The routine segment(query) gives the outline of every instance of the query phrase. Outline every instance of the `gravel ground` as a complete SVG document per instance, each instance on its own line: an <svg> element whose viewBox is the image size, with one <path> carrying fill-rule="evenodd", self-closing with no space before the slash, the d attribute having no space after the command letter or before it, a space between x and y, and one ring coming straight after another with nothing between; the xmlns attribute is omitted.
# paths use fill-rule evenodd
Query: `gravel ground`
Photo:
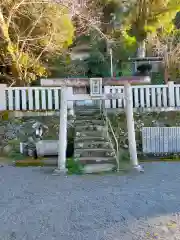
<svg viewBox="0 0 180 240"><path fill-rule="evenodd" d="M180 239L179 223L180 203L180 163L147 163L145 166L145 174L132 173L126 176L109 175L103 176L53 176L51 168L18 168L6 166L0 169L0 240L75 240L128 240L164 239L162 240Z"/></svg>

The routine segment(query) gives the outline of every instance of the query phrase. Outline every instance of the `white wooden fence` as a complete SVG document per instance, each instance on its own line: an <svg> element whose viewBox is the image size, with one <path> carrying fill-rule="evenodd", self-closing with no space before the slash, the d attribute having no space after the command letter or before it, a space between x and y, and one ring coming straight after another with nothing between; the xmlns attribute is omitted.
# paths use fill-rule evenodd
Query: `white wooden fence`
<svg viewBox="0 0 180 240"><path fill-rule="evenodd" d="M10 110L46 110L59 109L60 107L60 100L59 102L60 96L60 88L46 88L38 87L34 88L30 87L32 88L8 88L6 91L7 105L7 109Z"/></svg>
<svg viewBox="0 0 180 240"><path fill-rule="evenodd" d="M180 139L180 127L143 127L142 132L142 139L143 153L148 154L161 154L168 153L166 154L173 153L180 153L180 143L179 145Z"/></svg>
<svg viewBox="0 0 180 240"><path fill-rule="evenodd" d="M5 86L2 90L0 84L0 110L21 111L44 111L59 110L60 108L60 98L61 88L59 87L12 87L6 88ZM68 88L68 95L72 97L72 88ZM73 108L73 102L69 101L68 104L68 108Z"/></svg>
<svg viewBox="0 0 180 240"><path fill-rule="evenodd" d="M0 84L0 110L23 111L45 111L58 110L60 107L60 97L61 87L11 87L7 88L6 85ZM153 111L159 110L162 111L175 110L180 109L180 85L175 85L172 81L167 85L141 85L132 87L133 105L135 110L141 108L142 110ZM105 104L106 108L115 109L119 109L124 108L124 98L116 100L105 100ZM105 86L104 91L106 94L111 92L114 93L118 92L123 93L124 89L124 86ZM72 88L68 88L68 96L71 97L73 93ZM73 108L73 102L69 101L68 106L69 108Z"/></svg>
<svg viewBox="0 0 180 240"><path fill-rule="evenodd" d="M180 107L180 84L176 85L172 82L168 82L170 83L166 85L146 85L132 86L133 107L136 109L141 108L148 111L156 111L160 109L161 109L161 111L177 109ZM125 103L124 99L120 99L116 100L106 100L106 108L124 108ZM124 87L114 87L106 86L105 88L105 92L108 93L112 92L113 93L120 92L118 93L123 93L124 89Z"/></svg>

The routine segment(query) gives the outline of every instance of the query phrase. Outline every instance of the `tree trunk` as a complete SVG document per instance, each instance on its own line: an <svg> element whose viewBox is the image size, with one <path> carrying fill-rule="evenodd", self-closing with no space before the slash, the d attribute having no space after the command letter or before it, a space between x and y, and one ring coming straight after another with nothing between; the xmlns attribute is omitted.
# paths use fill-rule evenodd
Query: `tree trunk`
<svg viewBox="0 0 180 240"><path fill-rule="evenodd" d="M146 55L146 43L144 39L143 41L139 42L138 42L137 57L140 58L144 58Z"/></svg>
<svg viewBox="0 0 180 240"><path fill-rule="evenodd" d="M165 84L167 84L169 80L169 76L168 69L165 63L164 66L164 80Z"/></svg>
<svg viewBox="0 0 180 240"><path fill-rule="evenodd" d="M8 60L8 63L11 69L12 74L12 78L18 81L16 83L18 86L20 83L19 71L18 66L16 61L17 61L16 55L14 49L13 43L12 43L9 35L9 31L8 26L5 20L1 8L0 11L0 28L1 40L3 44L3 48L2 50ZM6 61L4 62L5 66L7 64Z"/></svg>

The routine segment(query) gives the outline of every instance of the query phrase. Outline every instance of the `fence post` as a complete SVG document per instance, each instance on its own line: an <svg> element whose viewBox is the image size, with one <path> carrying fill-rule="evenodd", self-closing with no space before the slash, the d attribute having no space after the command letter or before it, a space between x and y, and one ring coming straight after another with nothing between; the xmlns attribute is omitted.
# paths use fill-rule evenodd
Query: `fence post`
<svg viewBox="0 0 180 240"><path fill-rule="evenodd" d="M67 90L67 100L70 99L72 99L73 93L73 88L72 87L68 87ZM67 106L68 104L68 109L73 110L73 105L74 105L73 101L68 101Z"/></svg>
<svg viewBox="0 0 180 240"><path fill-rule="evenodd" d="M110 86L104 86L104 95L107 96L105 95L110 93ZM105 109L109 109L111 105L110 102L110 100L105 100Z"/></svg>
<svg viewBox="0 0 180 240"><path fill-rule="evenodd" d="M175 101L174 86L174 82L173 81L169 81L168 84L168 95L169 103L169 107L175 107Z"/></svg>
<svg viewBox="0 0 180 240"><path fill-rule="evenodd" d="M0 84L0 111L3 111L7 109L6 102L6 91L5 91L7 87L7 85L5 84Z"/></svg>

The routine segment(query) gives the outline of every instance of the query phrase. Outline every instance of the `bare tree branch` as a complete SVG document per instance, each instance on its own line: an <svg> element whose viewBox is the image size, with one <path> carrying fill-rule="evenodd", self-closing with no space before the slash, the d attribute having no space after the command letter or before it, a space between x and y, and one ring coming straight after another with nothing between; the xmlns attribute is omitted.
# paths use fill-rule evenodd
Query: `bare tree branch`
<svg viewBox="0 0 180 240"><path fill-rule="evenodd" d="M179 78L180 76L180 45L178 31L174 30L169 34L163 37L158 37L157 35L150 39L149 41L152 46L153 51L155 54L155 55L163 57L165 66L167 71L170 78L175 79Z"/></svg>

